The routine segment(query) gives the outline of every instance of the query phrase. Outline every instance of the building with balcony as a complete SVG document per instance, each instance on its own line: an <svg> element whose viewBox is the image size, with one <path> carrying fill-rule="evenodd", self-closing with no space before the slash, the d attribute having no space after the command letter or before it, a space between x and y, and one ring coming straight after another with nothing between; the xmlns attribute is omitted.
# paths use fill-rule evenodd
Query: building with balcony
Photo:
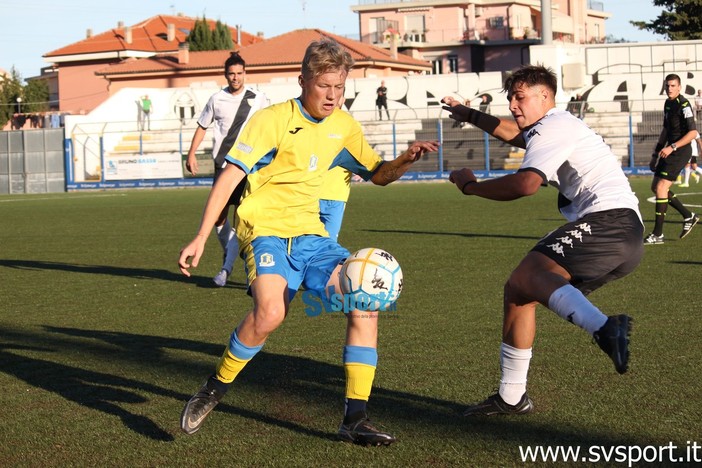
<svg viewBox="0 0 702 468"><path fill-rule="evenodd" d="M611 15L604 11L603 3L590 0L408 0L362 0L351 9L359 15L361 41L403 53L432 63L434 74L509 70L530 62L529 46L543 43L542 4L550 5L551 15L550 28L552 32L548 41L577 44L603 42L605 35L605 20Z"/></svg>

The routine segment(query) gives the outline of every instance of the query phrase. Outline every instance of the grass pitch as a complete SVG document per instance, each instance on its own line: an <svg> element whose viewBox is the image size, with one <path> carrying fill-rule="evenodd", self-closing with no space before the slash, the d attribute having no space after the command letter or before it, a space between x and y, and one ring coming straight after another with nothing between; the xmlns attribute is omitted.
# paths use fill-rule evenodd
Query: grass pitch
<svg viewBox="0 0 702 468"><path fill-rule="evenodd" d="M178 429L181 408L216 363L232 330L250 306L240 259L228 287L215 289L210 282L221 261L221 249L212 235L203 261L190 280L180 275L176 266L179 249L194 236L207 193L202 189L81 193L0 197L0 382L3 416L0 426L0 466L366 466L521 466L520 446L571 446L583 449L675 445L683 457L689 441L702 443L700 375L702 325L699 319L702 227L679 242L680 217L670 209L664 245L649 247L638 271L593 293L590 299L607 314L628 313L635 317L630 372L621 377L588 335L541 307L528 388L537 412L526 417L464 419L460 409L493 393L499 382L502 287L511 270L539 237L564 222L556 210L556 190L543 188L536 196L504 204L461 195L449 183L354 186L340 239L347 248L380 247L394 254L404 269L405 287L396 311L380 318L379 366L370 405L371 417L399 438L391 447L365 448L334 441L343 408L344 374L340 361L346 320L338 312L308 318L298 296L287 319L236 381L230 392L196 435L187 436ZM632 180L649 233L653 216L648 178ZM683 202L702 212L702 191L677 189Z"/></svg>

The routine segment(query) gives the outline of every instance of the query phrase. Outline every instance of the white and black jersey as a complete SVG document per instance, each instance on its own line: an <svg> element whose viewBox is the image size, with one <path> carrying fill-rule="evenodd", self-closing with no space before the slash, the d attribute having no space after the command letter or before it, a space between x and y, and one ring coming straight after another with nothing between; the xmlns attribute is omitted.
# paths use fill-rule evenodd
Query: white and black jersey
<svg viewBox="0 0 702 468"><path fill-rule="evenodd" d="M620 159L611 150L601 137L582 121L568 112L553 108L543 118L522 133L526 144L526 153L520 171L529 170L538 173L545 181L559 190L559 210L568 221L575 221L590 213L622 208L633 210L641 218L638 207L638 200L622 170Z"/></svg>
<svg viewBox="0 0 702 468"><path fill-rule="evenodd" d="M232 95L228 87L212 95L203 110L198 120L198 125L206 129L214 124L213 133L214 144L212 154L215 161L215 168L221 169L225 163L224 158L231 148L243 127L257 110L268 106L268 99L262 92L246 87L238 94Z"/></svg>

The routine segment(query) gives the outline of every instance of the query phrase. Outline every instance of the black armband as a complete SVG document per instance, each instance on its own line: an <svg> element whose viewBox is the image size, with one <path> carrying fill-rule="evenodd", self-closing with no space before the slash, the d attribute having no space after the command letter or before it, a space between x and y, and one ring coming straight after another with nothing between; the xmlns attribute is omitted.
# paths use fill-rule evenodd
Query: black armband
<svg viewBox="0 0 702 468"><path fill-rule="evenodd" d="M489 133L493 133L495 129L499 126L500 120L499 118L491 115L472 108L468 108L467 122Z"/></svg>

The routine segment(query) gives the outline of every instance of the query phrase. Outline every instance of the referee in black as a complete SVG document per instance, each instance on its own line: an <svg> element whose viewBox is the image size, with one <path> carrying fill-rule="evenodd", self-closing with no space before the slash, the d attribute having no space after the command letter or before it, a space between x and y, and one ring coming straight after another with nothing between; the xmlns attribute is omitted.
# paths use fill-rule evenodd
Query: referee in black
<svg viewBox="0 0 702 468"><path fill-rule="evenodd" d="M665 102L663 127L651 160L650 167L654 174L651 189L655 195L655 224L653 232L643 240L645 245L664 244L663 226L667 210L669 205L678 211L684 218L680 239L685 238L700 219L695 213L689 211L677 198L670 188L691 157L692 152L690 144L694 139L696 129L693 109L689 101L681 94L681 80L677 74L670 74L665 77L664 87L668 98Z"/></svg>

